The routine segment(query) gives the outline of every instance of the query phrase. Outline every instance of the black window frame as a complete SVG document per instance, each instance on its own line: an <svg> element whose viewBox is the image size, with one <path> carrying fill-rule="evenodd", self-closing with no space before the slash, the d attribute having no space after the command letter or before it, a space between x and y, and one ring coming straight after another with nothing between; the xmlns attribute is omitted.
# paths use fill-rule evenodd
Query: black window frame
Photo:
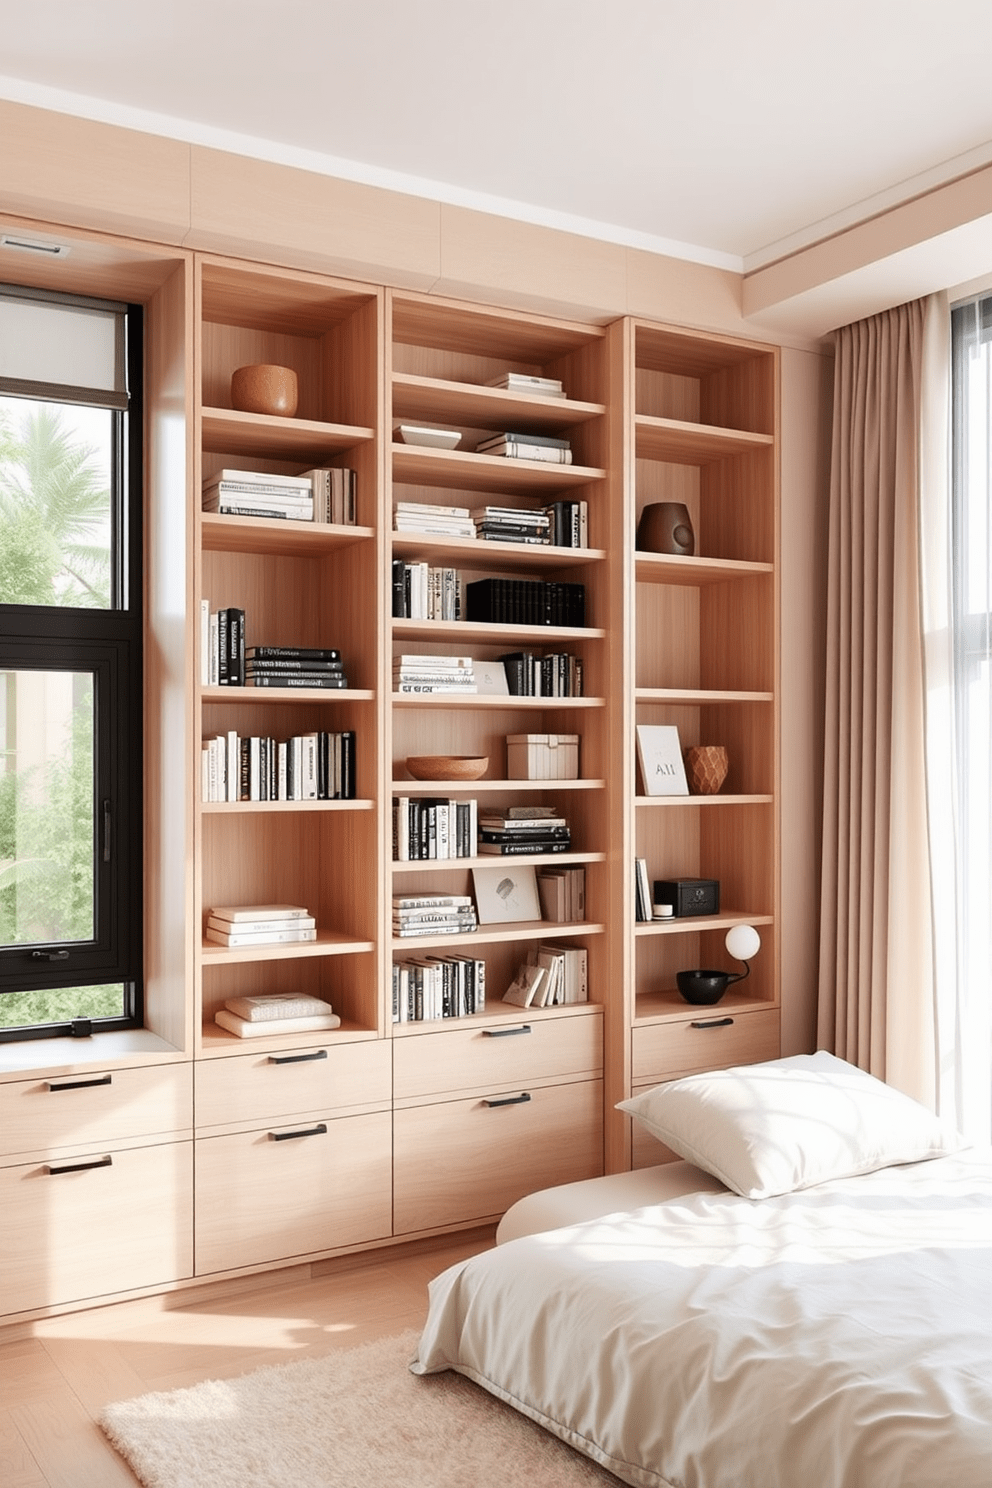
<svg viewBox="0 0 992 1488"><path fill-rule="evenodd" d="M98 609L4 604L0 595L0 669L89 672L94 676L94 856L95 921L93 941L71 941L0 947L0 1001L8 993L68 989L121 983L125 994L120 1016L0 1028L0 1042L91 1034L143 1026L143 529L143 310L141 304L124 305L127 408L110 410L113 423L111 506L112 608ZM38 401L57 401L50 388L25 389L0 391ZM51 300L80 303L79 296L51 294ZM61 402L77 402L68 388Z"/></svg>

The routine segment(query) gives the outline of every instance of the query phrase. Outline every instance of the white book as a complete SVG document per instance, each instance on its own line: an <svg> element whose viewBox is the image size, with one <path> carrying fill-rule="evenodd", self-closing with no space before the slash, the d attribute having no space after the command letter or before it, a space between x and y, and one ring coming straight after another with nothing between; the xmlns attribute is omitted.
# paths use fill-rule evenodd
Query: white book
<svg viewBox="0 0 992 1488"><path fill-rule="evenodd" d="M240 1037L282 1036L289 1033L331 1030L340 1026L341 1018L334 1014L327 1014L279 1020L277 1024L270 1022L257 1022L242 1018L225 1008L215 1013L215 1022L224 1029Z"/></svg>
<svg viewBox="0 0 992 1488"><path fill-rule="evenodd" d="M235 483L253 485L267 485L293 487L305 486L309 483L305 475L285 475L268 472L224 468L204 480L204 489L222 483Z"/></svg>
<svg viewBox="0 0 992 1488"><path fill-rule="evenodd" d="M213 929L208 925L204 933L206 941L230 948L253 947L277 944L289 944L314 942L316 938L316 928L268 930L261 932L242 932L239 927L227 932Z"/></svg>
<svg viewBox="0 0 992 1488"><path fill-rule="evenodd" d="M270 1024L294 1017L326 1016L334 1014L332 1005L318 998L292 993L275 993L243 996L229 999L224 1003L227 1010L250 1022L266 1022Z"/></svg>
<svg viewBox="0 0 992 1488"><path fill-rule="evenodd" d="M227 791L226 798L228 802L235 802L239 799L240 791L240 741L236 730L229 730L227 736L227 746L226 769Z"/></svg>
<svg viewBox="0 0 992 1488"><path fill-rule="evenodd" d="M687 796L689 793L677 725L649 725L637 724L636 729L637 753L645 796Z"/></svg>
<svg viewBox="0 0 992 1488"><path fill-rule="evenodd" d="M263 917L252 920L238 921L236 924L210 916L207 921L207 927L225 935L233 933L258 935L271 934L291 928L295 930L314 929L316 922L313 916L302 916L291 921L280 918L267 919Z"/></svg>
<svg viewBox="0 0 992 1488"><path fill-rule="evenodd" d="M503 996L503 1001L524 1007L533 1006L547 975L545 968L535 964L525 963L519 967L513 981Z"/></svg>
<svg viewBox="0 0 992 1488"><path fill-rule="evenodd" d="M288 904L274 903L276 904L261 904L218 906L211 907L208 912L210 917L235 924L248 920L267 919L292 920L309 917L310 912L306 907Z"/></svg>

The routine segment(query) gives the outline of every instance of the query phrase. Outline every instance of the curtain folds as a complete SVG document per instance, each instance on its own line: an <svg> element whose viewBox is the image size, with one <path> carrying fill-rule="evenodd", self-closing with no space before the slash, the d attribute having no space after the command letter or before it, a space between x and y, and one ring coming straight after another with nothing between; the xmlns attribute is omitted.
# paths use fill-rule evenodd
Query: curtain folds
<svg viewBox="0 0 992 1488"><path fill-rule="evenodd" d="M935 1100L934 942L927 811L926 720L919 528L922 441L927 423L923 400L925 333L932 302L915 301L836 332L828 568L827 671L818 1043L933 1107Z"/></svg>

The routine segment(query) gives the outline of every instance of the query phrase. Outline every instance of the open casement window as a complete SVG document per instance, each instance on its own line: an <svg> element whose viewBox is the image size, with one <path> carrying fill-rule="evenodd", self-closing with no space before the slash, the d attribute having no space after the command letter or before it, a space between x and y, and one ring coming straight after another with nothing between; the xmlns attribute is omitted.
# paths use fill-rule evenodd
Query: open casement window
<svg viewBox="0 0 992 1488"><path fill-rule="evenodd" d="M94 1032L141 1022L141 758L141 308L0 285L0 979L0 1039Z"/></svg>

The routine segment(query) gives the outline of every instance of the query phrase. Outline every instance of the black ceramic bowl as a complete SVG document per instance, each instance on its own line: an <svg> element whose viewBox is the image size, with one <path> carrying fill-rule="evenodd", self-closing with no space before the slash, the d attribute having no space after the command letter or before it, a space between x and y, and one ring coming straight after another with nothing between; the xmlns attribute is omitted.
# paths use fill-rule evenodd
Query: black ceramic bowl
<svg viewBox="0 0 992 1488"><path fill-rule="evenodd" d="M712 1005L718 1002L725 992L732 978L731 974L712 970L694 969L676 973L677 986L684 1000L692 1005Z"/></svg>

